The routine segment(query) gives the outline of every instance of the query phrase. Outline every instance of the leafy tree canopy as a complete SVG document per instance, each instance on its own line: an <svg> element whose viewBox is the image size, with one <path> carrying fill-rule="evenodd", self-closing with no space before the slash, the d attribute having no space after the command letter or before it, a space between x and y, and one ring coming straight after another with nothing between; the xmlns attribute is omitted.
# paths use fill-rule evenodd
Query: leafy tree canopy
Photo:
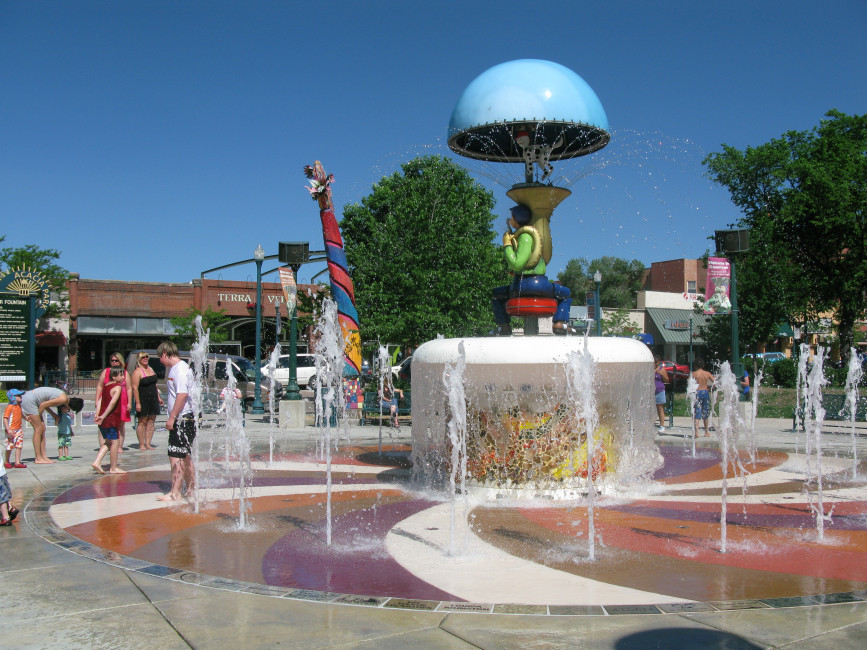
<svg viewBox="0 0 867 650"><path fill-rule="evenodd" d="M207 306L203 311L191 307L186 310L186 315L169 319L175 330L175 334L171 337L179 347L189 349L197 337L195 322L196 317L201 316L202 320L202 328L206 331L210 329L209 339L211 343L221 343L227 340L228 332L222 325L231 320L229 316L225 314L225 310L214 310Z"/></svg>
<svg viewBox="0 0 867 650"><path fill-rule="evenodd" d="M600 303L605 308L635 308L637 303L637 293L641 288L641 283L645 268L642 262L634 259L628 261L622 258L606 256L588 261L583 258L572 258L567 264L564 270L558 274L557 279L572 291L573 304L584 305L586 292L595 290L594 274L598 270L602 276L600 288Z"/></svg>
<svg viewBox="0 0 867 650"><path fill-rule="evenodd" d="M841 352L846 358L853 341L854 323L867 313L867 225L864 212L867 198L867 115L850 116L833 109L812 131L791 131L765 144L742 151L724 144L722 152L710 154L704 161L710 177L728 189L734 203L745 213L737 225L750 229L750 252L744 256L743 267L756 275L753 287L763 284L766 290L752 308L785 315L791 323L813 318L821 312L835 310L840 336Z"/></svg>
<svg viewBox="0 0 867 650"><path fill-rule="evenodd" d="M61 257L61 251L54 249L43 249L33 244L29 244L21 248L7 247L0 249L0 274L4 274L12 270L24 267L38 271L46 280L50 288L52 301L46 311L45 316L50 317L57 317L68 308L66 283L69 277L69 272L55 262ZM1 236L0 242L5 241L5 236Z"/></svg>
<svg viewBox="0 0 867 650"><path fill-rule="evenodd" d="M604 312L601 327L603 336L613 336L630 337L636 334L640 333L641 329L632 322L629 316L629 310L623 306L613 311Z"/></svg>
<svg viewBox="0 0 867 650"><path fill-rule="evenodd" d="M492 328L494 323L490 305L492 288L506 283L505 265L494 242L494 195L474 181L463 167L441 156L423 156L402 164L402 172L381 179L361 204L346 205L341 225L349 267L354 284L363 340L415 345L442 334L448 337L480 334Z"/></svg>

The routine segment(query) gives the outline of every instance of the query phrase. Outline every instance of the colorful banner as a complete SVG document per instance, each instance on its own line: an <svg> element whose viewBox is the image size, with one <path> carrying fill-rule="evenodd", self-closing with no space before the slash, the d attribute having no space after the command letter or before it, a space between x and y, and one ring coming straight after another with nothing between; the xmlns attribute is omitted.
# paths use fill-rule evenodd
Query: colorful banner
<svg viewBox="0 0 867 650"><path fill-rule="evenodd" d="M725 258L710 257L708 263L706 295L711 296L703 303L703 311L705 315L722 314L727 314L731 313L730 288L730 262Z"/></svg>
<svg viewBox="0 0 867 650"><path fill-rule="evenodd" d="M287 317L290 318L294 312L297 300L297 286L293 270L289 267L279 267L279 277L283 290L285 302L287 306Z"/></svg>

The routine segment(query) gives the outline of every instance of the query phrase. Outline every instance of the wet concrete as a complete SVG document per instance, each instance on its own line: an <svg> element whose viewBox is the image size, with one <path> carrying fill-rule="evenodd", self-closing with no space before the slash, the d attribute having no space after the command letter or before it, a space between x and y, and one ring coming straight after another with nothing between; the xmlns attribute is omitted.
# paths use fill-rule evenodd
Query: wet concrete
<svg viewBox="0 0 867 650"><path fill-rule="evenodd" d="M544 617L529 609L503 607L487 610L513 613L477 613L481 608L437 605L437 610L424 610L424 602L366 600L348 604L317 602L315 596L239 582L222 584L217 576L209 580L179 572L162 572L145 560L129 560L125 566L118 555L94 553L94 559L63 548L64 532L48 516L48 506L69 485L92 482L89 464L95 452L95 436L85 431L74 438L72 452L75 460L8 471L16 505L32 504L13 527L0 529L0 571L4 590L4 647L116 648L243 647L403 647L413 643L432 648L628 647L862 647L867 636L867 592L849 591L822 600L790 598L705 603L622 608L550 607ZM802 437L790 433L791 420L760 421L760 447L789 453L803 447ZM129 450L122 455L121 468L155 467L154 489L162 489L159 476L169 468L162 447L156 451ZM310 428L282 433L276 444L277 453L290 454L309 448L317 433ZM268 425L247 419L256 452L267 451ZM659 438L669 444L690 444L688 419ZM355 445L377 444L376 427L353 428L352 438ZM840 453L845 453L851 441L846 434L830 432L824 445L833 453L837 438ZM402 436L386 442L408 442L408 428L402 428ZM858 440L862 455L867 453L864 430ZM143 535L143 530L129 530L126 535ZM713 442L701 441L701 447L714 448Z"/></svg>

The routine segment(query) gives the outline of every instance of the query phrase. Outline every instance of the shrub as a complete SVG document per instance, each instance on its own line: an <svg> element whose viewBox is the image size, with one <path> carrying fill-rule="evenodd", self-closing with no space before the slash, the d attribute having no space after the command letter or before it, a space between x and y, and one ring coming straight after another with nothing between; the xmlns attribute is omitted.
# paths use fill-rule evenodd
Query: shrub
<svg viewBox="0 0 867 650"><path fill-rule="evenodd" d="M763 364L765 379L763 383L785 388L793 388L796 386L797 374L797 363L792 359L788 358L771 363Z"/></svg>

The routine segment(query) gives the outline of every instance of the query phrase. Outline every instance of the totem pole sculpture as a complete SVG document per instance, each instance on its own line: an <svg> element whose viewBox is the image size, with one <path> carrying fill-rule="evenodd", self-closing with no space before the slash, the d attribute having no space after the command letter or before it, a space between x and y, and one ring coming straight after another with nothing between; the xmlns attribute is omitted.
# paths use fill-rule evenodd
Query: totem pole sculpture
<svg viewBox="0 0 867 650"><path fill-rule="evenodd" d="M310 182L308 189L313 199L317 201L319 206L332 295L337 304L338 316L344 340L344 357L347 363L360 374L361 370L361 348L359 326L352 279L349 274L341 233L335 217L330 186L333 181L333 174L326 174L320 161L316 161L313 166L305 166L304 171Z"/></svg>

